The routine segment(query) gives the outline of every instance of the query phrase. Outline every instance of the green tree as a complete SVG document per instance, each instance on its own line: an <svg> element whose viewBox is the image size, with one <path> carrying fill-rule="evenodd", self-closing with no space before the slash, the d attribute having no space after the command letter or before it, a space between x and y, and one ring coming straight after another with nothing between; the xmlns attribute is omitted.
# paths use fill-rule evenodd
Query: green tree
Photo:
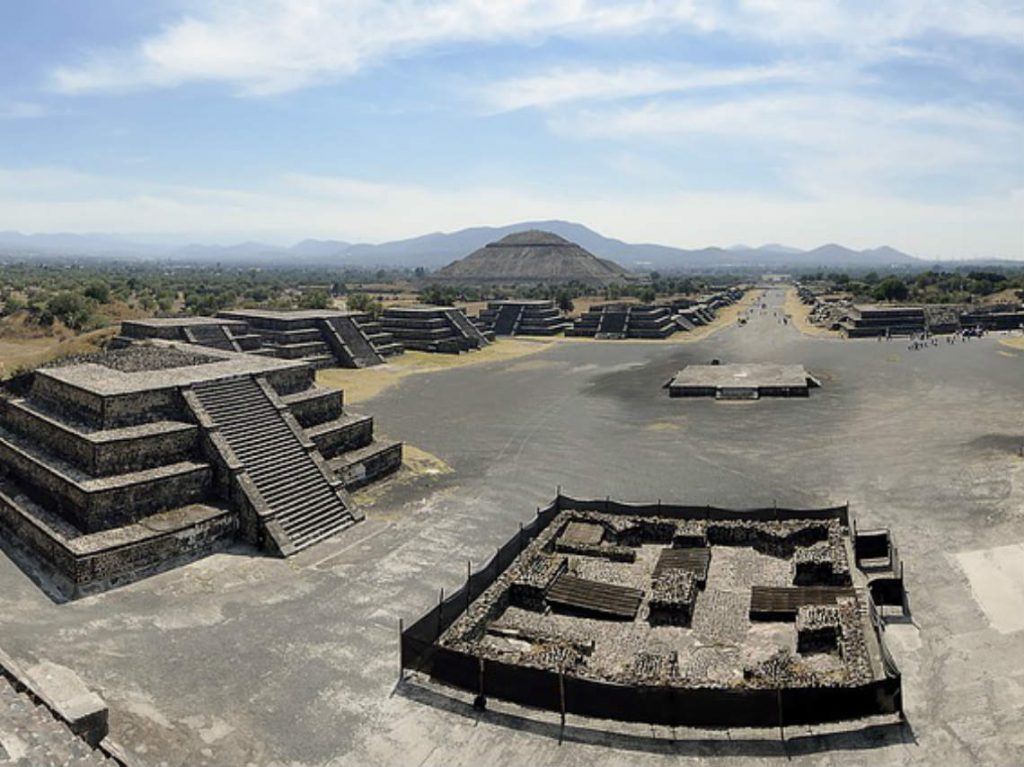
<svg viewBox="0 0 1024 767"><path fill-rule="evenodd" d="M331 296L324 290L316 289L310 291L304 292L299 299L299 307L303 309L309 309L322 310L330 308L331 304Z"/></svg>
<svg viewBox="0 0 1024 767"><path fill-rule="evenodd" d="M85 297L92 299L99 303L104 304L109 303L110 299L110 289L107 283L99 280L90 282L83 290Z"/></svg>
<svg viewBox="0 0 1024 767"><path fill-rule="evenodd" d="M379 315L382 310L382 305L379 299L374 298L364 292L358 292L349 295L346 300L347 306L350 311L368 313L375 318Z"/></svg>
<svg viewBox="0 0 1024 767"><path fill-rule="evenodd" d="M46 311L54 318L58 319L72 329L81 330L87 325L92 316L92 309L89 302L83 295L69 291L60 291L50 298L46 305Z"/></svg>
<svg viewBox="0 0 1024 767"><path fill-rule="evenodd" d="M905 283L900 279L895 277L887 277L881 280L871 293L876 300L895 301L905 301L909 294L909 289Z"/></svg>

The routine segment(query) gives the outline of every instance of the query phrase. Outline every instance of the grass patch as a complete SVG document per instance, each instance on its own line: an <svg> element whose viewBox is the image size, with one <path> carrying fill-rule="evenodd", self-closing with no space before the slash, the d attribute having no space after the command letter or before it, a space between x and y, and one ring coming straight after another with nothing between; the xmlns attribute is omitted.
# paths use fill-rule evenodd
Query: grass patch
<svg viewBox="0 0 1024 767"><path fill-rule="evenodd" d="M411 351L389 359L387 364L361 369L333 368L318 370L317 381L320 385L343 389L346 403L357 403L369 400L396 385L409 376L446 370L495 363L535 354L549 348L556 341L552 339L537 340L502 339L478 351L456 355Z"/></svg>

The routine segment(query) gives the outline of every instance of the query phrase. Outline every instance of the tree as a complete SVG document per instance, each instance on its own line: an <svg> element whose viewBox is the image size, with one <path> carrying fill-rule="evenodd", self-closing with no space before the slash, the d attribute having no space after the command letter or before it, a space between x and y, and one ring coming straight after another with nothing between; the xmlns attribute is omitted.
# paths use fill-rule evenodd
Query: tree
<svg viewBox="0 0 1024 767"><path fill-rule="evenodd" d="M907 286L901 279L894 277L887 277L881 280L871 293L876 300L895 301L903 301L909 296L909 290Z"/></svg>
<svg viewBox="0 0 1024 767"><path fill-rule="evenodd" d="M322 310L330 308L331 304L331 297L325 290L319 289L315 289L303 293L300 297L299 302L299 307L303 309L309 309Z"/></svg>
<svg viewBox="0 0 1024 767"><path fill-rule="evenodd" d="M347 307L350 311L367 313L376 318L383 308L380 301L363 292L358 292L349 295L346 300Z"/></svg>
<svg viewBox="0 0 1024 767"><path fill-rule="evenodd" d="M92 317L92 309L88 301L83 295L69 291L60 291L50 298L46 305L46 312L53 318L58 319L70 328L77 330L83 329Z"/></svg>
<svg viewBox="0 0 1024 767"><path fill-rule="evenodd" d="M572 312L574 308L574 302L571 294L567 289L559 291L556 299L558 308L563 312L568 313Z"/></svg>
<svg viewBox="0 0 1024 767"><path fill-rule="evenodd" d="M652 287L648 286L641 289L638 296L641 302L647 304L652 303L656 297L656 290Z"/></svg>
<svg viewBox="0 0 1024 767"><path fill-rule="evenodd" d="M105 282L97 280L89 283L83 291L85 296L94 300L99 303L104 304L109 303L110 299L110 291L109 286Z"/></svg>

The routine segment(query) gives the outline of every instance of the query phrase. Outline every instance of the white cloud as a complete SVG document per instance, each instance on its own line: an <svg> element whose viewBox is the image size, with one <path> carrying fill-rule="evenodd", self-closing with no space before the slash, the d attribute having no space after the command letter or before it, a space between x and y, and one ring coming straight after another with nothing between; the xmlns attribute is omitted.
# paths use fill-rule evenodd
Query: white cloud
<svg viewBox="0 0 1024 767"><path fill-rule="evenodd" d="M1018 2L998 0L923 0L913 3L895 3L890 0L748 0L729 6L686 0L208 0L191 13L126 49L99 52L82 62L60 66L52 74L56 89L68 93L171 87L190 82L223 82L251 95L274 94L346 76L383 60L404 57L438 45L496 42L532 43L554 36L579 37L657 33L681 28L786 44L825 43L843 49L878 49L933 31L956 37L995 39L1019 45L1024 36L1024 14Z"/></svg>
<svg viewBox="0 0 1024 767"><path fill-rule="evenodd" d="M137 181L97 177L56 168L0 171L0 229L85 232L112 231L129 234L174 233L216 242L254 238L297 239L309 236L378 241L482 224L502 224L519 220L561 218L579 221L613 237L691 247L731 243L780 241L809 248L833 240L858 248L887 244L924 257L1000 256L1024 258L1024 235L1019 224L1024 214L1024 189L970 200L963 204L926 204L884 195L856 196L840 190L800 199L743 193L654 193L642 195L603 190L586 193L488 186L459 189L380 183L345 178L287 174L268 180L266 192L147 184Z"/></svg>
<svg viewBox="0 0 1024 767"><path fill-rule="evenodd" d="M766 83L797 83L819 78L819 74L809 68L792 65L712 69L647 64L615 68L583 67L559 67L537 74L512 78L491 83L479 91L480 98L495 113L531 107L544 108L577 101L600 101Z"/></svg>
<svg viewBox="0 0 1024 767"><path fill-rule="evenodd" d="M694 99L653 100L636 107L614 106L562 110L549 116L549 126L565 137L618 138L628 145L653 140L690 148L709 142L718 153L727 153L730 146L753 150L770 157L782 181L792 191L815 197L841 189L864 195L883 193L896 182L905 188L940 173L951 173L973 181L993 181L993 188L1004 188L1012 173L1019 179L1021 161L1007 162L1007 158L1019 158L1019 147L1024 145L1024 123L1014 115L985 105L909 105L880 98L819 93L744 96L724 101L706 102Z"/></svg>

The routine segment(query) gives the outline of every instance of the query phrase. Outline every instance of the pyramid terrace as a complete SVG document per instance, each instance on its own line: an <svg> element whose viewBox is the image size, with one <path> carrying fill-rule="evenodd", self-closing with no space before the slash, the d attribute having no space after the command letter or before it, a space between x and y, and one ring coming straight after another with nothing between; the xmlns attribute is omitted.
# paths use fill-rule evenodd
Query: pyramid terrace
<svg viewBox="0 0 1024 767"><path fill-rule="evenodd" d="M345 411L340 391L315 386L313 367L305 362L156 340L39 369L8 384L0 401L0 460L6 471L0 482L0 529L22 559L41 565L60 597L73 597L118 585L242 541L275 556L288 556L355 524L362 516L346 492L394 471L401 463L401 443L374 440L372 417Z"/></svg>

